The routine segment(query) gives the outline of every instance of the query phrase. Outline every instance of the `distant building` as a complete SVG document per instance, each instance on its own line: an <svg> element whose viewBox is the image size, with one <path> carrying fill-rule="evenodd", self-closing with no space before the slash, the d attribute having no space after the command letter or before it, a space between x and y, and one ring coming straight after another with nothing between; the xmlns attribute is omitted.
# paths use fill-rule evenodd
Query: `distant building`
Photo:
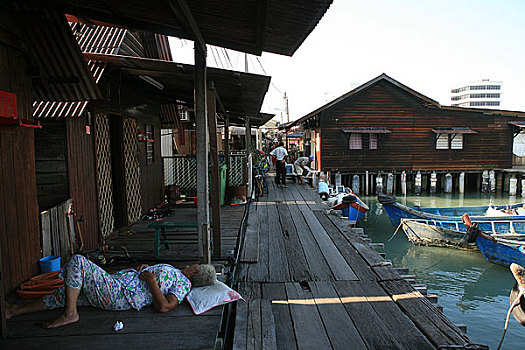
<svg viewBox="0 0 525 350"><path fill-rule="evenodd" d="M467 84L462 85L455 88L451 89L451 105L460 107L491 108L499 109L501 104L502 86L502 81L491 81L488 79L483 79L480 81L472 81Z"/></svg>

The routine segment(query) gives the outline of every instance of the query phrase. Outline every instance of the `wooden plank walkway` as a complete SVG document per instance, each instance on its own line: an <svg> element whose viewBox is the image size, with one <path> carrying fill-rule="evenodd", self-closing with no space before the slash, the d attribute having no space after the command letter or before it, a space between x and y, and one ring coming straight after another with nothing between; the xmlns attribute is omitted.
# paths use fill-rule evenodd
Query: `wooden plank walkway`
<svg viewBox="0 0 525 350"><path fill-rule="evenodd" d="M447 345L460 346L471 343L469 338L396 272L359 234L359 229L353 229L340 218L325 213L326 208L321 202L313 189L297 185L291 185L287 188L276 188L270 180L270 193L252 204L242 254L245 258L238 267L238 289L248 302L237 304L237 310L233 349L434 349Z"/></svg>
<svg viewBox="0 0 525 350"><path fill-rule="evenodd" d="M43 329L41 325L57 316L63 309L40 312L16 317L7 322L8 335L6 339L0 338L0 349L35 349L46 346L52 349L101 349L215 349L217 336L220 330L224 307L218 307L198 316L194 315L188 303L184 302L174 310L167 313L157 313L150 306L138 312L134 310L122 311L104 311L88 307L79 308L80 319L78 323L57 329ZM120 236L109 242L116 250L108 256L122 255L124 259L106 269L111 272L123 267L136 266L141 263L153 264L167 261L176 267L181 268L187 263L197 262L197 234L195 229L179 229L167 230L170 237L170 250L162 249L159 261L154 261L153 252L154 230L147 228L151 221L142 221L131 227L134 233L128 236ZM223 258L213 263L221 266L224 258L233 257L237 236L241 223L245 206L225 206L221 207L222 250ZM173 215L165 220L180 221L196 221L196 208L176 208ZM124 323L124 330L114 333L113 326L117 320ZM125 247L133 260L126 259L121 247Z"/></svg>

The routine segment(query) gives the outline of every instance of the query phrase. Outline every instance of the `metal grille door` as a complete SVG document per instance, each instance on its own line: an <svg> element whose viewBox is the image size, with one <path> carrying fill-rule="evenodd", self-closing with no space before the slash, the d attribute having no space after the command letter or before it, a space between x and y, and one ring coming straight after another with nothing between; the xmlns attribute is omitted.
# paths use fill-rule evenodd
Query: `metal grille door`
<svg viewBox="0 0 525 350"><path fill-rule="evenodd" d="M99 221L101 236L106 239L113 231L114 227L113 198L112 183L111 157L110 144L109 117L105 114L101 113L96 113L95 118L95 144L97 180L99 211Z"/></svg>
<svg viewBox="0 0 525 350"><path fill-rule="evenodd" d="M137 127L134 119L126 118L123 125L124 147L125 184L126 189L127 211L128 224L130 224L140 220L142 210L141 205L140 182L140 175L138 155Z"/></svg>

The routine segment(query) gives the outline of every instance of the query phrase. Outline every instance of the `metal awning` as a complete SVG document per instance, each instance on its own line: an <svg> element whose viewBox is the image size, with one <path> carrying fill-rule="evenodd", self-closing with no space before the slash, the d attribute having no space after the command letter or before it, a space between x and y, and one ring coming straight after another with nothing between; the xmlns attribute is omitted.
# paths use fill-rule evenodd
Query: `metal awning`
<svg viewBox="0 0 525 350"><path fill-rule="evenodd" d="M433 129L432 131L437 134L476 134L477 132L469 128L465 128L461 127L462 128L443 128Z"/></svg>
<svg viewBox="0 0 525 350"><path fill-rule="evenodd" d="M101 95L79 47L63 14L54 11L34 9L19 4L13 7L13 19L18 22L31 58L28 69L33 82L32 92L34 101L83 101L101 98Z"/></svg>
<svg viewBox="0 0 525 350"><path fill-rule="evenodd" d="M341 131L347 133L359 133L378 134L386 134L391 133L391 131L383 127L353 127L349 128L342 128Z"/></svg>
<svg viewBox="0 0 525 350"><path fill-rule="evenodd" d="M162 103L172 103L176 101L184 101L189 104L193 104L194 94L194 76L195 66L191 65L154 59L127 56L104 54L85 53L86 58L92 61L104 62L110 67L116 68L134 78L136 83L149 88L152 84L149 96L148 89L142 89L143 94ZM238 118L250 117L253 125L262 125L274 116L259 113L266 93L269 87L270 77L261 75L214 68L207 68L207 80L213 82L221 103L227 113L231 114L231 119Z"/></svg>
<svg viewBox="0 0 525 350"><path fill-rule="evenodd" d="M525 128L525 121L510 121L512 122L508 122L508 124L518 127L523 128Z"/></svg>
<svg viewBox="0 0 525 350"><path fill-rule="evenodd" d="M138 0L29 0L25 3L40 7L53 8L76 16L87 22L111 24L127 28L173 36L185 39L203 41L208 44L259 55L264 51L291 56L316 26L331 4L332 0L195 0L152 0L148 1ZM197 37L195 31L199 32Z"/></svg>

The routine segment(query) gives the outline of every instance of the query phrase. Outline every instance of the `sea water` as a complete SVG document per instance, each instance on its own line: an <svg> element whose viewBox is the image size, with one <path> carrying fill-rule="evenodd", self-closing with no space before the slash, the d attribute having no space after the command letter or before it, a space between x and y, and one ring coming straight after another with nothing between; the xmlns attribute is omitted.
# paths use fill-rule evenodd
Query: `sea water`
<svg viewBox="0 0 525 350"><path fill-rule="evenodd" d="M467 334L473 343L484 344L496 349L502 335L506 316L509 306L509 295L515 281L509 269L486 261L480 252L471 252L447 248L415 246L410 243L401 229L391 238L396 228L391 223L385 211L374 196L360 196L369 205L370 209L358 226L364 228L367 235L375 242L384 242L386 258L392 261L394 267L405 267L410 269L409 273L416 276L416 283L427 285L428 294L436 294L440 305L444 307L444 313L454 324L466 324ZM490 194L470 193L465 195L453 194L439 194L431 196L398 196L398 201L409 206L418 205L422 207L467 206L488 205L490 200L495 204L504 204L525 202L525 198L509 196L505 194ZM512 315L502 349L525 349L525 327L521 326Z"/></svg>

